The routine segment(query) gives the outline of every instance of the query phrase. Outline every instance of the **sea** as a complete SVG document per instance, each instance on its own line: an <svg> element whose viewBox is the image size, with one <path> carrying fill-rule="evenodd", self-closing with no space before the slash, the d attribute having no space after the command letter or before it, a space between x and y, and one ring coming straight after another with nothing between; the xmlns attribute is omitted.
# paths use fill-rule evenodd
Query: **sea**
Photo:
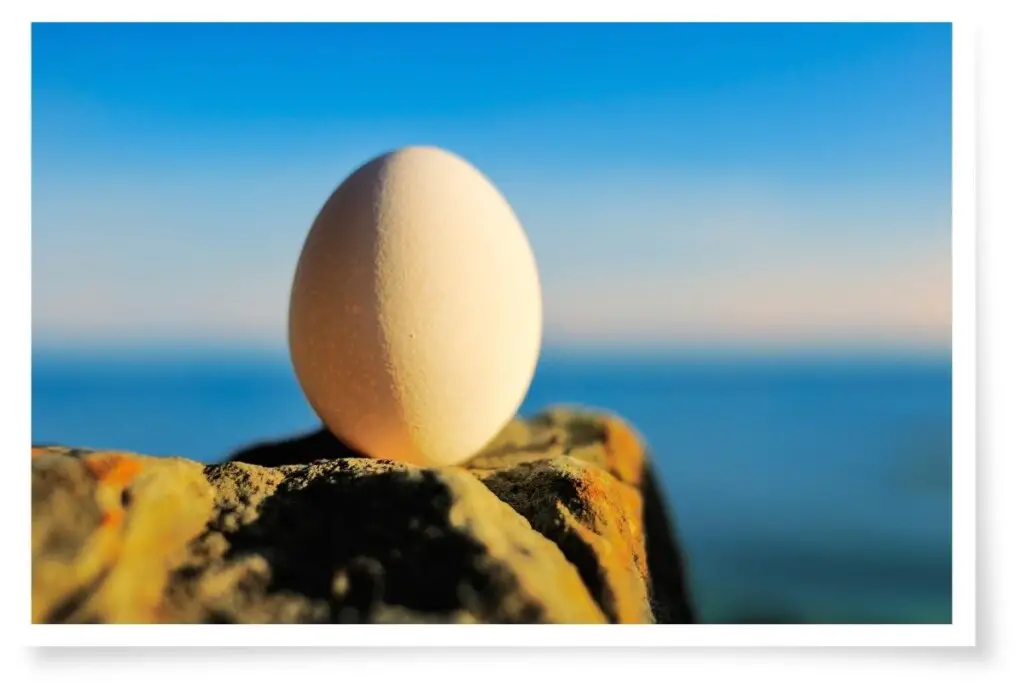
<svg viewBox="0 0 1024 683"><path fill-rule="evenodd" d="M700 620L709 623L949 623L951 619L951 554L952 412L951 365L949 357L854 356L720 357L562 353L543 356L521 412L527 416L552 405L573 405L612 411L630 421L645 439L685 554L690 587ZM216 462L243 446L296 434L320 426L299 389L285 354L246 352L76 354L39 352L32 355L32 443L118 449Z"/></svg>

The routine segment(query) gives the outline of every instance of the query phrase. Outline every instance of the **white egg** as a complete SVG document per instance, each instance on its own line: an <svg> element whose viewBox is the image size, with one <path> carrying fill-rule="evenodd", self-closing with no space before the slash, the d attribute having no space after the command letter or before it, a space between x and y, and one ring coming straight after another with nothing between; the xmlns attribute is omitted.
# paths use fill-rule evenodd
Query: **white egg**
<svg viewBox="0 0 1024 683"><path fill-rule="evenodd" d="M535 373L542 337L541 289L535 259L524 231L507 201L485 176L461 157L434 147L408 147L377 157L353 172L328 199L310 229L296 268L289 311L289 347L297 378L312 408L337 437L370 456L431 467L464 462L486 445L518 411Z"/></svg>

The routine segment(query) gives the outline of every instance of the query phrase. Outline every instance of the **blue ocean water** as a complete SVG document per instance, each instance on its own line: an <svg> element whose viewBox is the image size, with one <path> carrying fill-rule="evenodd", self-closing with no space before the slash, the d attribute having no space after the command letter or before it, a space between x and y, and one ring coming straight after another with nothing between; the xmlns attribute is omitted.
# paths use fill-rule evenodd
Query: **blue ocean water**
<svg viewBox="0 0 1024 683"><path fill-rule="evenodd" d="M702 620L711 622L948 623L951 618L951 366L948 359L685 359L564 357L543 358L522 412L530 414L552 404L573 404L612 410L632 422L648 442L687 557L694 596ZM288 436L318 426L294 379L286 357L215 353L187 356L66 356L37 353L33 359L32 442L121 449L215 461L252 442Z"/></svg>

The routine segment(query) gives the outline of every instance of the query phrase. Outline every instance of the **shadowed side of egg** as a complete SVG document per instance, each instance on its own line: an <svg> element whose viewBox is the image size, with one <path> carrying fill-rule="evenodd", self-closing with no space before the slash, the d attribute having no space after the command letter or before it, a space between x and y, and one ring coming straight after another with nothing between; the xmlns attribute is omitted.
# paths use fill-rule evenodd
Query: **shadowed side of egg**
<svg viewBox="0 0 1024 683"><path fill-rule="evenodd" d="M310 405L335 435L370 456L429 466L456 464L473 456L516 414L532 381L541 347L542 308L540 284L535 260L526 236L507 200L481 172L460 157L434 147L410 147L387 153L362 165L336 189L315 219L300 256L293 284L289 315L289 344L296 375Z"/></svg>

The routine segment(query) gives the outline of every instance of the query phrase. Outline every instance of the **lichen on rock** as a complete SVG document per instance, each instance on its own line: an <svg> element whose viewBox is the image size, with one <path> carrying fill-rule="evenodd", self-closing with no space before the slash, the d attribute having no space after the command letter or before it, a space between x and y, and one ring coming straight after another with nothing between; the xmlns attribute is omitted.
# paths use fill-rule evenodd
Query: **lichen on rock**
<svg viewBox="0 0 1024 683"><path fill-rule="evenodd" d="M33 618L34 622L179 623L281 623L324 622L431 623L635 623L693 621L680 554L639 437L618 417L558 408L529 419L514 420L480 454L463 466L424 468L361 456L323 430L300 438L245 449L223 463L205 466L188 460L54 447L33 448Z"/></svg>

